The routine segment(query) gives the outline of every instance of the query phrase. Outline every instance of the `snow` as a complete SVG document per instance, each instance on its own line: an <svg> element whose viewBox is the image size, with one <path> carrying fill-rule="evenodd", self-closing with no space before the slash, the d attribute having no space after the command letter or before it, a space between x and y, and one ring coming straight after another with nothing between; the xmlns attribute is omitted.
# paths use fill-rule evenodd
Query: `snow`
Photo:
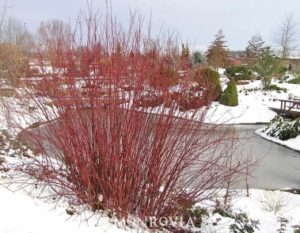
<svg viewBox="0 0 300 233"><path fill-rule="evenodd" d="M239 105L235 107L230 107L222 105L218 103L214 103L209 110L207 119L206 123L216 123L223 124L221 123L230 124L247 124L266 123L276 116L276 113L268 109L269 103L264 101L265 97L260 94L255 94L247 96L243 93L239 93Z"/></svg>
<svg viewBox="0 0 300 233"><path fill-rule="evenodd" d="M35 123L39 123L47 121L44 116L45 115L41 114L42 109L36 107L36 103L32 100L26 98L2 97L0 97L0 130L7 130L11 136L16 136L21 130L30 126ZM19 96L23 96L29 90L15 89ZM49 111L49 119L54 119L58 115L53 111ZM45 97L40 97L41 102L45 104L49 103L51 101ZM46 105L44 109L51 109ZM29 111L29 109L30 108L33 110Z"/></svg>
<svg viewBox="0 0 300 233"><path fill-rule="evenodd" d="M94 212L88 207L83 205L79 206L73 206L67 197L59 199L52 198L53 193L50 187L45 187L41 184L32 186L30 177L16 171L14 167L31 161L31 157L35 156L35 160L40 158L27 148L25 152L28 156L24 157L23 148L16 148L10 144L9 140L14 138L10 136L4 136L2 130L7 130L7 125L0 123L1 128L0 133L1 138L0 143L0 232L3 233L60 233L84 233L88 232L93 233L120 233L137 232L140 228L131 228L113 217L109 218L106 213L100 211ZM74 215L69 215L66 211L70 209L75 210ZM4 115L1 110L0 116ZM134 221L131 226L135 226Z"/></svg>
<svg viewBox="0 0 300 233"><path fill-rule="evenodd" d="M3 172L0 165L0 233L51 233L55 232L60 233L84 233L88 232L93 233L120 233L137 232L132 228L127 227L124 223L113 218L109 218L106 214L100 211L94 212L84 205L78 206L71 205L69 198L62 198L58 200L52 197L53 193L50 187L44 187L42 184L38 185L33 185L29 184L31 180L23 174L15 171L13 167L30 161L30 158L19 157L19 155L14 155L17 157L11 157L13 153L7 153L4 157L0 156L4 160L4 166L10 170ZM68 214L66 210L71 210L75 213L72 215ZM24 184L24 180L28 182ZM33 155L29 153L31 157ZM5 149L5 147L0 149Z"/></svg>
<svg viewBox="0 0 300 233"><path fill-rule="evenodd" d="M300 85L274 82L273 83L282 88L286 88L287 92L286 93L282 91L279 94L275 91L262 91L262 84L260 80L255 81L250 81L250 83L245 85L237 85L238 93L239 105L234 107L221 105L219 102L214 102L210 107L205 119L205 123L216 124L246 124L269 123L277 114L269 108L271 107L279 107L280 103L275 99L288 99L292 95L297 96L300 92ZM193 110L182 112L178 110L174 112L175 117L186 118L196 120L202 120L203 109L199 109L197 110ZM163 114L168 114L169 109L164 107L162 106L151 108L143 108L144 111L149 113L156 114L160 113ZM225 79L221 81L224 90ZM175 85L173 89L179 89Z"/></svg>
<svg viewBox="0 0 300 233"><path fill-rule="evenodd" d="M38 198L34 198L21 191L15 192L0 187L0 204L1 208L0 215L1 222L0 227L0 232L7 233L49 233L57 232L58 233L84 233L88 232L93 233L93 232L120 233L129 232L118 228L116 225L109 222L109 218L105 217L100 218L96 216L91 216L90 220L82 220L83 216L70 217L66 212L66 208L63 206L58 206L55 208L54 204L44 202Z"/></svg>
<svg viewBox="0 0 300 233"><path fill-rule="evenodd" d="M288 220L284 232L289 233L294 233L294 228L292 227L300 224L300 194L294 194L281 190L272 191L255 189L249 189L250 196L247 198L245 190L234 190L229 205L232 212L236 214L241 213L246 213L249 219L259 221L258 229L254 232L266 233L277 232L280 227L280 217ZM201 227L201 232L209 233L213 232L220 233L230 233L229 226L235 222L232 218L224 217L219 214L211 214L207 217ZM199 204L201 207L208 208L210 213L214 208L214 203L209 203L207 204ZM218 200L222 200L222 196L218 196Z"/></svg>
<svg viewBox="0 0 300 233"><path fill-rule="evenodd" d="M292 74L286 74L285 79L286 82L296 79L296 77Z"/></svg>
<svg viewBox="0 0 300 233"><path fill-rule="evenodd" d="M217 71L220 75L224 75L224 74L226 70L227 69L222 68L218 68Z"/></svg>
<svg viewBox="0 0 300 233"><path fill-rule="evenodd" d="M211 106L207 120L208 123L215 123L238 124L246 124L267 123L276 116L276 113L272 111L269 107L279 107L280 103L274 100L279 99L288 99L290 95L298 96L300 92L300 85L274 82L273 83L282 88L286 88L288 90L285 94L284 92L278 93L275 91L261 91L262 86L261 81L257 81L253 81L248 84L244 85L237 85L238 93L239 105L235 107L230 107L215 103Z"/></svg>
<svg viewBox="0 0 300 233"><path fill-rule="evenodd" d="M251 220L259 220L258 228L255 232L265 233L276 232L280 229L280 218L286 219L287 221L284 233L294 233L294 227L300 224L300 194L294 194L281 190L272 191L256 189L249 189L250 196L247 198L245 190L234 190L234 193L231 193L231 200L228 204L233 214L246 213L250 221ZM208 233L214 232L219 233L231 233L230 225L235 223L234 219L222 216L219 214L212 214L212 210L216 207L214 201L200 204L197 205L203 208L207 208L208 212L210 213L208 217L204 218L204 221L201 227L201 232ZM216 198L222 202L222 195Z"/></svg>
<svg viewBox="0 0 300 233"><path fill-rule="evenodd" d="M280 227L280 224L278 220L279 217L285 218L289 221L286 228L286 232L294 232L293 225L300 224L300 195L297 195L282 191L278 190L274 191L260 190L250 190L250 197L245 197L247 196L241 194L233 200L233 205L235 210L240 209L246 212L251 219L256 219L260 221L259 230L258 232L277 232ZM276 212L276 206L281 206Z"/></svg>

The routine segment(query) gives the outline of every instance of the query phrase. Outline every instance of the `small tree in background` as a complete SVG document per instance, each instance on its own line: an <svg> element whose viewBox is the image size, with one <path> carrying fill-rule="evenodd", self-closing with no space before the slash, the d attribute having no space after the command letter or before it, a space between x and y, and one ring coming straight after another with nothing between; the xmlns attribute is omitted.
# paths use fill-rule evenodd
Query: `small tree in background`
<svg viewBox="0 0 300 233"><path fill-rule="evenodd" d="M189 47L187 43L186 45L182 43L181 48L182 46L181 51L181 57L182 59L187 58L189 57L190 53Z"/></svg>
<svg viewBox="0 0 300 233"><path fill-rule="evenodd" d="M16 45L8 43L0 43L0 78L2 78L7 84L15 86L17 83L18 85L19 78L23 75L26 70L28 70L28 62L26 58L26 56L22 49L20 48Z"/></svg>
<svg viewBox="0 0 300 233"><path fill-rule="evenodd" d="M281 60L277 57L276 57L274 53L271 49L270 47L267 47L259 57L258 60L255 70L262 76L263 82L264 87L268 87L271 83L272 79L272 77L278 74L280 70L281 64Z"/></svg>
<svg viewBox="0 0 300 233"><path fill-rule="evenodd" d="M3 64L7 64L13 62L12 57L16 57L15 62L16 63L15 67L18 67L19 63L19 58L18 56L21 51L23 58L29 56L32 50L34 44L34 40L32 35L26 28L25 24L14 17L8 15L8 11L11 7L8 4L9 0L0 0L0 37L1 51L0 55L2 60L0 61L3 69ZM6 53L9 46L12 54ZM5 56L8 56L6 62L5 60ZM14 66L14 64L10 64L9 66ZM17 76L19 75L19 71L16 75Z"/></svg>
<svg viewBox="0 0 300 233"><path fill-rule="evenodd" d="M194 51L192 55L191 62L193 67L196 67L201 64L203 59L202 60L202 56L201 52L197 51L195 51L195 53Z"/></svg>
<svg viewBox="0 0 300 233"><path fill-rule="evenodd" d="M231 79L225 90L222 94L220 98L220 103L227 106L237 106L238 104L238 94L236 84L234 80L235 79Z"/></svg>
<svg viewBox="0 0 300 233"><path fill-rule="evenodd" d="M259 34L257 34L253 36L248 43L248 45L246 48L246 57L248 65L251 68L253 68L256 64L259 58L266 48L264 44L265 44L265 42Z"/></svg>
<svg viewBox="0 0 300 233"><path fill-rule="evenodd" d="M227 46L224 44L226 43L224 34L223 34L222 30L219 30L215 37L215 39L209 47L207 53L207 59L208 65L213 67L215 68L222 67L222 68L226 67L229 63L229 56Z"/></svg>
<svg viewBox="0 0 300 233"><path fill-rule="evenodd" d="M183 69L187 69L190 68L191 64L190 59L190 50L188 45L186 42L186 45L182 43L181 48L181 61L182 67Z"/></svg>
<svg viewBox="0 0 300 233"><path fill-rule="evenodd" d="M34 43L33 42L33 37L27 30L23 23L12 17L5 17L5 20L3 20L1 28L0 49L0 78L4 80L7 84L12 85L16 85L19 79L28 68L28 58L31 54Z"/></svg>

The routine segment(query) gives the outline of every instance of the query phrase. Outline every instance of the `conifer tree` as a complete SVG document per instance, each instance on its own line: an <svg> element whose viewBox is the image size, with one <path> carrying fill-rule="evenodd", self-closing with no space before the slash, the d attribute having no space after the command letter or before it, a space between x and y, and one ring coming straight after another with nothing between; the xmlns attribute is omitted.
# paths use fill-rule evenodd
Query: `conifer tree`
<svg viewBox="0 0 300 233"><path fill-rule="evenodd" d="M195 67L202 63L202 56L201 52L197 51L196 51L194 52L193 53L191 59L192 66Z"/></svg>
<svg viewBox="0 0 300 233"><path fill-rule="evenodd" d="M229 58L227 46L224 44L226 43L224 34L223 34L222 30L219 30L215 37L215 39L209 47L207 53L207 59L208 65L216 68L220 67L224 68L225 67L229 64Z"/></svg>
<svg viewBox="0 0 300 233"><path fill-rule="evenodd" d="M263 52L258 59L258 62L256 67L255 68L256 71L261 75L263 79L263 83L264 87L268 87L271 83L272 77L278 74L279 74L280 68L281 66L282 68L281 60L277 57L276 56L274 52L270 47L266 47L266 48Z"/></svg>
<svg viewBox="0 0 300 233"><path fill-rule="evenodd" d="M220 103L227 106L237 106L238 104L238 94L236 84L234 80L235 79L231 79L227 87L223 93L222 94L220 98Z"/></svg>
<svg viewBox="0 0 300 233"><path fill-rule="evenodd" d="M188 58L190 54L190 52L188 44L186 44L186 45L182 43L181 57L184 58Z"/></svg>
<svg viewBox="0 0 300 233"><path fill-rule="evenodd" d="M187 68L191 67L190 56L190 52L188 44L186 42L186 45L182 43L181 55L182 67L183 69L187 69Z"/></svg>
<svg viewBox="0 0 300 233"><path fill-rule="evenodd" d="M250 67L254 66L257 62L257 60L266 49L265 42L262 38L260 34L256 34L248 41L248 45L246 48L246 54L247 62Z"/></svg>

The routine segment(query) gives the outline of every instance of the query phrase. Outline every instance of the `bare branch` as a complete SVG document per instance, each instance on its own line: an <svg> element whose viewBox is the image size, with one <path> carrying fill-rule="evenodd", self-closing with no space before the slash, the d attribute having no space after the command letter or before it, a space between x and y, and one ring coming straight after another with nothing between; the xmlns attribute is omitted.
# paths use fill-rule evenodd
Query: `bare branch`
<svg viewBox="0 0 300 233"><path fill-rule="evenodd" d="M7 13L7 11L9 8L7 4L7 0L4 0L3 3L2 7L1 5L0 8L0 41L2 41L2 33L3 27L2 29Z"/></svg>
<svg viewBox="0 0 300 233"><path fill-rule="evenodd" d="M296 43L298 39L298 34L297 30L298 24L294 19L293 14L289 14L283 21L277 32L274 37L274 42L280 47L281 57L285 59L290 55L291 51L295 50L297 48L297 44Z"/></svg>

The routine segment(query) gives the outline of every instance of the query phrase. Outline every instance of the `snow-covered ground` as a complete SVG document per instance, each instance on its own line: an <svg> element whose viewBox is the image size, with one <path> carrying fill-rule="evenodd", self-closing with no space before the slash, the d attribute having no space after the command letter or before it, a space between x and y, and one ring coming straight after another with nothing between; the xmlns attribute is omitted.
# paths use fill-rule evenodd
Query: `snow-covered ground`
<svg viewBox="0 0 300 233"><path fill-rule="evenodd" d="M8 189L4 186L0 186L0 232L7 233L67 233L87 233L85 232L111 233L146 232L146 230L138 227L134 228L128 227L124 223L111 219L99 211L95 213L88 209L85 210L79 207L71 208L67 200L61 200L57 203L56 201L49 199L43 199L38 196L39 192L36 187L29 187L19 190L17 185L12 184ZM192 228L194 232L213 233L230 233L232 226L241 226L254 221L258 221L257 229L253 232L262 233L270 233L277 232L281 227L282 221L287 221L284 232L289 233L294 233L294 226L300 225L300 195L290 193L283 191L271 191L252 189L248 198L244 190L234 190L228 204L229 208L224 208L222 204L223 198L223 194L216 194L215 198L216 199L196 204L200 207L207 210L207 214L202 217L203 221L200 228ZM240 222L219 212L215 213L213 212L216 208L217 203L221 203L219 209L231 209L228 213L234 216L239 216L239 214L246 214L247 218ZM6 180L12 174L8 173L0 172L2 182ZM75 213L72 215L66 213L71 210ZM80 212L75 210L81 210Z"/></svg>
<svg viewBox="0 0 300 233"><path fill-rule="evenodd" d="M246 124L269 123L277 114L268 107L280 108L280 102L276 101L276 99L288 99L290 95L296 96L300 96L300 85L284 83L272 82L279 87L287 89L287 92L282 91L278 93L277 91L262 91L262 82L258 80L256 81L250 81L250 83L245 85L237 85L239 105L234 107L226 106L222 105L218 102L214 102L210 107L205 119L205 123L218 124ZM176 111L175 116L183 118L189 118L194 120L201 119L202 121L202 109L194 110L184 112ZM161 113L168 112L167 108L162 109L163 105L158 107L145 109L149 113Z"/></svg>
<svg viewBox="0 0 300 233"><path fill-rule="evenodd" d="M254 232L269 233L276 233L281 227L281 221L287 220L286 227L284 227L286 233L294 233L296 226L300 224L300 195L277 190L278 191L272 191L252 189L249 197L246 196L246 192L243 190L235 190L229 205L232 212L236 214L243 213L248 214L249 222L257 220L259 221L258 228ZM222 233L231 233L230 229L230 225L234 223L233 219L222 216L218 214L211 215L205 222L202 227L202 232L211 233L211 232ZM238 232L247 232L245 231L235 231Z"/></svg>
<svg viewBox="0 0 300 233"><path fill-rule="evenodd" d="M272 83L280 87L288 89L286 93L282 91L283 92L278 93L275 91L261 91L262 86L261 81L253 81L246 85L237 85L238 91L239 105L235 107L229 107L222 105L218 103L214 103L211 108L209 112L213 113L211 118L208 118L210 123L220 123L224 122L230 124L242 124L267 123L276 116L276 113L269 109L269 107L280 107L280 103L274 99L288 99L290 94L296 96L300 95L300 85L283 83L283 84L276 82Z"/></svg>
<svg viewBox="0 0 300 233"><path fill-rule="evenodd" d="M67 198L63 198L58 201L50 195L53 195L50 188L30 184L30 178L14 169L16 166L30 161L33 154L30 150L23 147L15 148L8 142L11 140L1 133L0 144L0 233L51 233L55 232L60 233L84 233L89 232L121 233L137 231L124 226L125 224L109 217L105 214L101 212L94 212L85 206L72 206Z"/></svg>
<svg viewBox="0 0 300 233"><path fill-rule="evenodd" d="M92 215L92 212L82 213L78 216L71 216L66 213L67 207L67 203L56 206L54 203L48 203L36 197L33 197L21 190L14 192L0 186L0 232L3 233L75 233L97 232L116 233L129 232L119 228L115 224L111 223L109 217L100 217L96 214ZM87 220L85 219L91 217Z"/></svg>

